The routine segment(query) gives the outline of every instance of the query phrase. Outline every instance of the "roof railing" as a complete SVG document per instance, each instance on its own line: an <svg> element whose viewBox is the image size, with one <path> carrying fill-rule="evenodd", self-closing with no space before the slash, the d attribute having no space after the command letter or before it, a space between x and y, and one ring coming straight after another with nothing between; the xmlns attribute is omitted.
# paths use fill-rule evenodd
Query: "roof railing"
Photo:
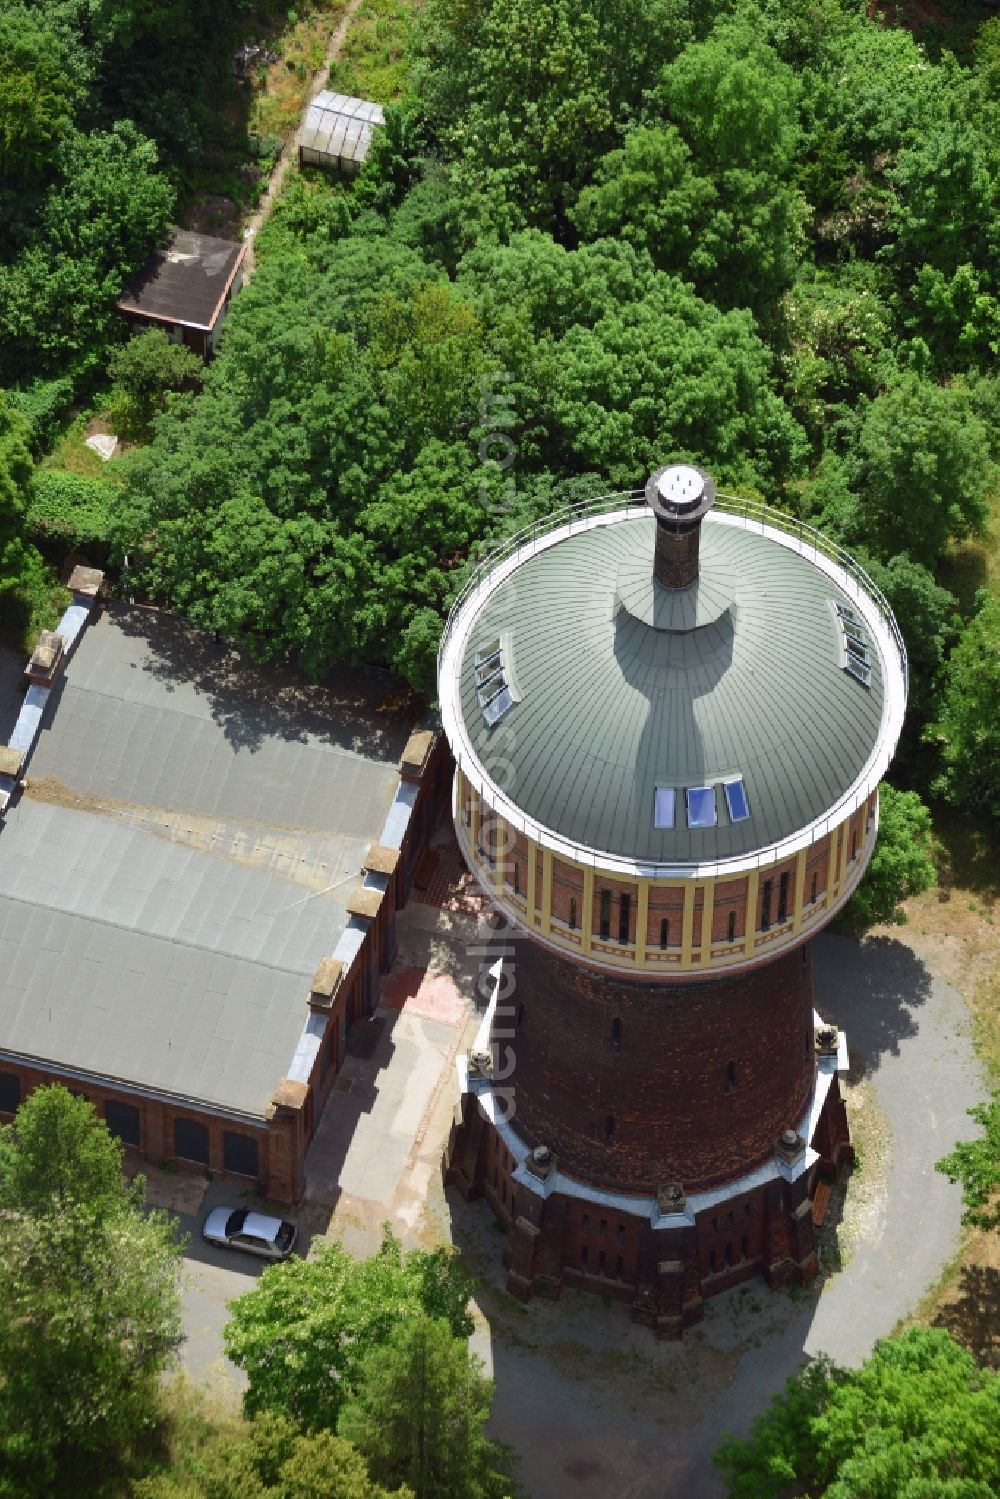
<svg viewBox="0 0 1000 1499"><path fill-rule="evenodd" d="M867 572L848 551L806 522L762 502L719 491L713 509L742 521L748 529L773 528L795 540L802 556L822 556L838 565L874 603L898 650L904 685L908 688L908 660L903 637L886 598ZM472 568L450 609L438 649L439 669L445 649L457 619L466 602L490 573L513 556L522 552L529 553L540 537L602 514L609 514L627 508L648 512L644 489L615 492L572 504L531 523L489 550Z"/></svg>

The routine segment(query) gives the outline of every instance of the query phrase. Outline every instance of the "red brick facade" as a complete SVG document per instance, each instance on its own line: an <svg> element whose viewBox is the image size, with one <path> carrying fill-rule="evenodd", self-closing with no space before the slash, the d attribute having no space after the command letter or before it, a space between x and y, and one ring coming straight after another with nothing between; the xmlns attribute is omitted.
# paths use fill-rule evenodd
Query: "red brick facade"
<svg viewBox="0 0 1000 1499"><path fill-rule="evenodd" d="M530 1145L545 1143L555 1150L564 1169L581 1180L606 1188L652 1192L662 1182L680 1181L691 1191L736 1177L771 1155L777 1135L800 1119L811 1095L815 1071L810 950L806 944L743 976L678 986L622 979L571 963L529 939L517 943L513 966L523 1017L512 1045L515 1055L516 1130Z"/></svg>
<svg viewBox="0 0 1000 1499"><path fill-rule="evenodd" d="M546 1198L512 1179L517 1162L496 1128L485 1118L475 1097L467 1093L449 1149L447 1177L469 1199L483 1195L508 1230L503 1262L508 1272L508 1288L519 1297L558 1296L565 1284L630 1304L634 1321L650 1326L660 1337L674 1337L702 1316L704 1299L761 1273L771 1286L809 1280L818 1270L811 1201L819 1177L832 1175L852 1154L843 1102L834 1076L812 1143L820 1158L794 1182L779 1176L694 1214L693 1224L682 1219L656 1228L648 1211L629 1212L557 1191Z"/></svg>

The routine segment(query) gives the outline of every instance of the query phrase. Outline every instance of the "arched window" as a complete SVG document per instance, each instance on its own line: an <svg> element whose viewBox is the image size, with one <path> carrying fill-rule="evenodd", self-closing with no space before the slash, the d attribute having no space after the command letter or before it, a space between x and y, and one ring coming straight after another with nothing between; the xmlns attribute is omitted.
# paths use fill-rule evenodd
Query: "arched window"
<svg viewBox="0 0 1000 1499"><path fill-rule="evenodd" d="M856 831L852 835L851 857L851 862L856 858L857 854L858 836Z"/></svg>
<svg viewBox="0 0 1000 1499"><path fill-rule="evenodd" d="M513 865L513 890L516 896L520 894L520 885L519 866L516 860Z"/></svg>
<svg viewBox="0 0 1000 1499"><path fill-rule="evenodd" d="M771 903L773 887L773 882L770 878L763 882L761 904L761 931L769 930L771 923Z"/></svg>
<svg viewBox="0 0 1000 1499"><path fill-rule="evenodd" d="M811 903L815 903L817 896L818 877L816 872L812 873L811 888Z"/></svg>
<svg viewBox="0 0 1000 1499"><path fill-rule="evenodd" d="M607 941L610 933L611 911L611 891L606 889L601 891L600 902L600 925L599 930L601 940Z"/></svg>
<svg viewBox="0 0 1000 1499"><path fill-rule="evenodd" d="M569 904L569 920L568 924L571 929L575 929L577 925L577 903L576 898L571 898Z"/></svg>
<svg viewBox="0 0 1000 1499"><path fill-rule="evenodd" d="M735 933L736 915L735 911L730 911L728 916L727 935L728 942L732 943L735 939Z"/></svg>
<svg viewBox="0 0 1000 1499"><path fill-rule="evenodd" d="M609 1114L606 1118L606 1143L610 1143L613 1137L615 1128L615 1120L613 1114Z"/></svg>
<svg viewBox="0 0 1000 1499"><path fill-rule="evenodd" d="M621 1047L622 1031L622 1023L621 1019L617 1017L613 1019L611 1027L611 1046L614 1051L619 1051Z"/></svg>
<svg viewBox="0 0 1000 1499"><path fill-rule="evenodd" d="M778 921L781 922L787 920L788 908L789 874L785 872L780 875L779 886L778 915Z"/></svg>
<svg viewBox="0 0 1000 1499"><path fill-rule="evenodd" d="M726 1066L725 1091L732 1091L736 1086L736 1065L735 1060L730 1060Z"/></svg>
<svg viewBox="0 0 1000 1499"><path fill-rule="evenodd" d="M669 918L663 918L660 922L660 930L659 945L661 950L665 950L669 944Z"/></svg>
<svg viewBox="0 0 1000 1499"><path fill-rule="evenodd" d="M620 894L619 911L618 940L619 944L627 944L629 940L630 928L630 914L631 902L629 893Z"/></svg>

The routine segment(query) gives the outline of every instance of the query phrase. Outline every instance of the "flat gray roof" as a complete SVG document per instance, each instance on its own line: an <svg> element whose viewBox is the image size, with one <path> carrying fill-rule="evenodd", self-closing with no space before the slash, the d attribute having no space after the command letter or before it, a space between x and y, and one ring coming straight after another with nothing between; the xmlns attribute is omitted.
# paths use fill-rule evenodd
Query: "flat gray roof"
<svg viewBox="0 0 1000 1499"><path fill-rule="evenodd" d="M321 957L333 951L347 923L344 902L369 844L379 837L398 783L397 760L409 726L401 722L365 731L364 708L317 689L284 689L279 679L245 670L225 649L156 616L103 616L88 629L47 711L24 794L0 831L0 1049L261 1117L278 1080L288 1072L306 1018L309 981ZM365 754L349 745L360 737L369 744Z"/></svg>

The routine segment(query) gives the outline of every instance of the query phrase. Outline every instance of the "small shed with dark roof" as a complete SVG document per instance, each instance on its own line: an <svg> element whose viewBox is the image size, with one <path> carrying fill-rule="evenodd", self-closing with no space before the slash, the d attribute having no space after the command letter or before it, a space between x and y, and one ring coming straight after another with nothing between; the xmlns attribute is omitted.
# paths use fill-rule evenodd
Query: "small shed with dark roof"
<svg viewBox="0 0 1000 1499"><path fill-rule="evenodd" d="M240 285L246 245L200 233L177 228L171 230L168 242L127 285L116 305L137 332L154 325L163 328L174 342L183 343L205 358L213 354L230 299Z"/></svg>

